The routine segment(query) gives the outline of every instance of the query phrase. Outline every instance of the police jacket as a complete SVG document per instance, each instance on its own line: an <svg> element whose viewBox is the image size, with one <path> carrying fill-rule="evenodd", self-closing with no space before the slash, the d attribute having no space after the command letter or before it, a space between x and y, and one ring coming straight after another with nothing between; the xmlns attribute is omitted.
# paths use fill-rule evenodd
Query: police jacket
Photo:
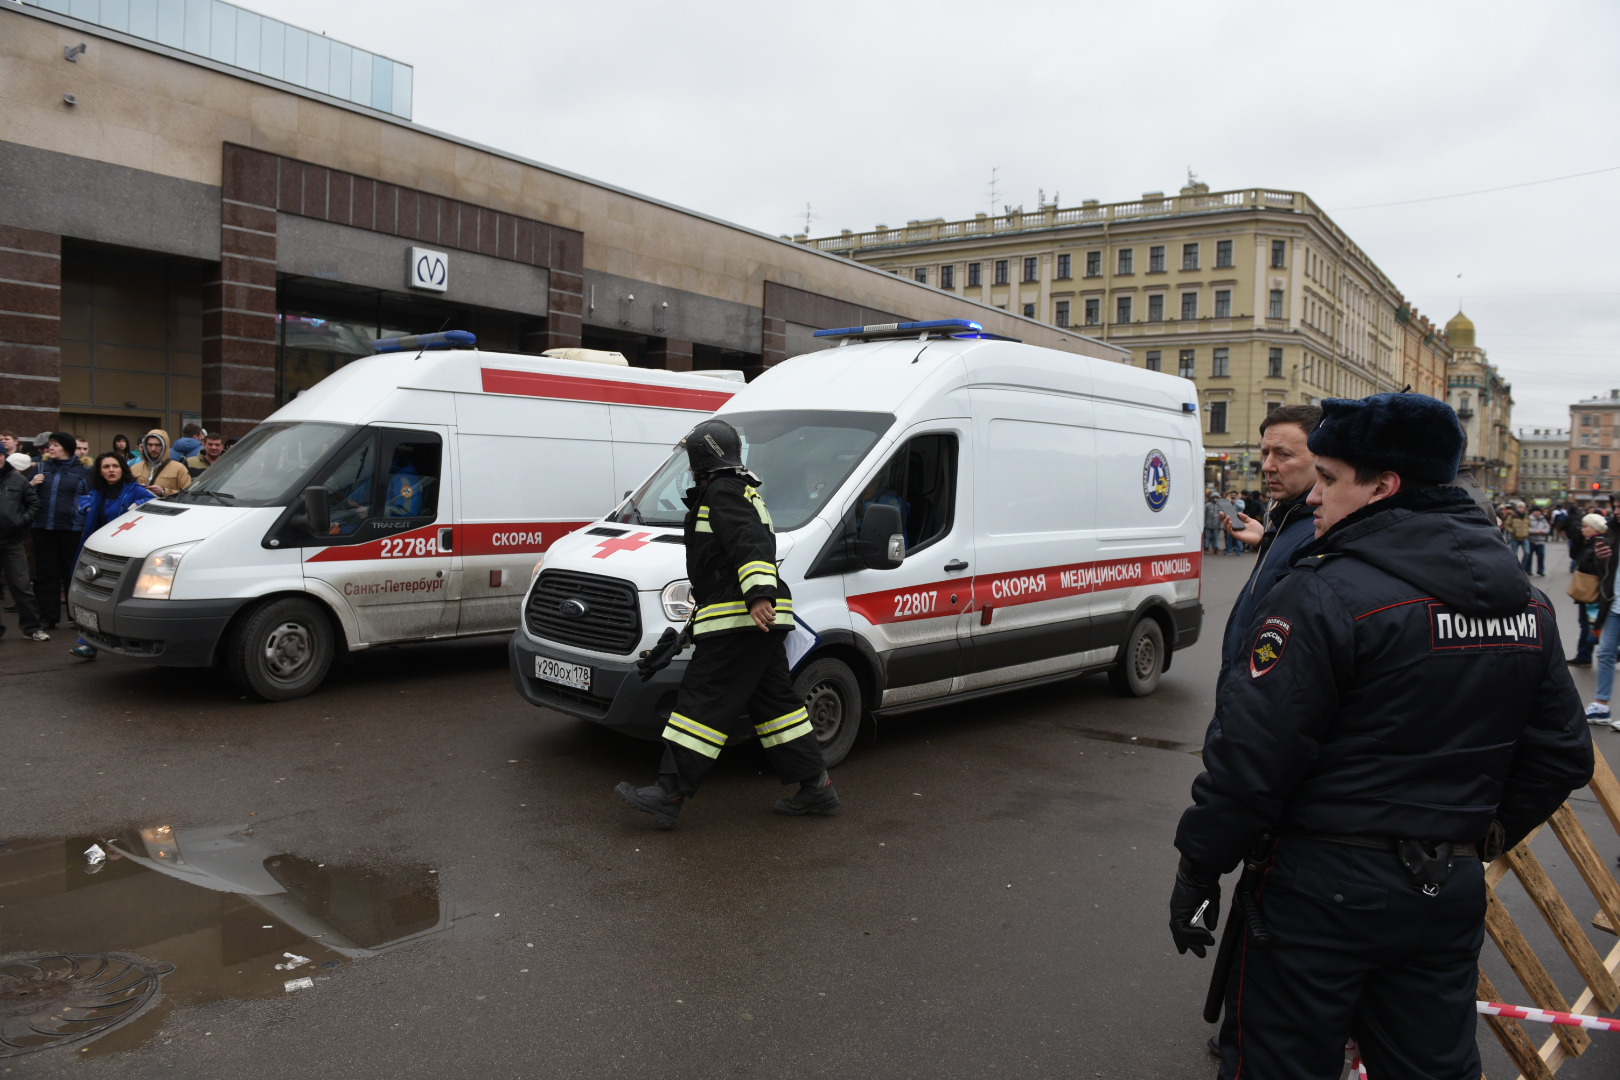
<svg viewBox="0 0 1620 1080"><path fill-rule="evenodd" d="M75 459L60 460L46 457L37 465L44 479L35 489L40 498L40 509L32 524L32 528L59 531L73 531L82 527L78 498L92 490L92 473Z"/></svg>
<svg viewBox="0 0 1620 1080"><path fill-rule="evenodd" d="M778 576L775 560L776 543L770 515L750 475L720 474L690 490L684 500L688 507L684 528L687 570L696 609L693 622L694 637L743 632L760 632L747 610L750 602L762 598L774 601L776 630L791 630L794 624L790 591Z"/></svg>
<svg viewBox="0 0 1620 1080"><path fill-rule="evenodd" d="M29 483L29 478L4 462L0 462L0 541L21 541L38 513L40 501L34 486Z"/></svg>
<svg viewBox="0 0 1620 1080"><path fill-rule="evenodd" d="M1314 539L1314 513L1306 503L1306 495L1282 502L1271 508L1253 572L1229 615L1224 632L1222 651L1222 671L1243 659L1246 642L1244 635L1258 607L1272 588L1288 571L1294 554Z"/></svg>
<svg viewBox="0 0 1620 1080"><path fill-rule="evenodd" d="M1206 736L1203 773L1193 782L1193 804L1181 818L1175 845L1208 873L1233 869L1262 831L1461 841L1481 839L1495 818L1514 845L1592 777L1594 758L1582 706L1566 668L1552 609L1463 491L1443 487L1396 494L1347 516L1296 556L1293 570L1270 591L1247 630L1245 660L1225 672L1217 690L1217 719Z"/></svg>

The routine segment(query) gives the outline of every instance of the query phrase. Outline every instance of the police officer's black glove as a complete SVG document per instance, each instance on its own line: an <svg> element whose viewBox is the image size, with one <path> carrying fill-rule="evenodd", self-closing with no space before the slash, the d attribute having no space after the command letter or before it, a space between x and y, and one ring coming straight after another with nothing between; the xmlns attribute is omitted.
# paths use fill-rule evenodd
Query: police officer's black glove
<svg viewBox="0 0 1620 1080"><path fill-rule="evenodd" d="M678 632L673 628L666 628L652 649L642 654L635 663L640 681L645 682L650 680L656 672L660 671L670 663L677 650Z"/></svg>
<svg viewBox="0 0 1620 1080"><path fill-rule="evenodd" d="M1179 953L1184 954L1190 949L1200 959L1206 955L1205 948L1216 944L1212 930L1217 927L1221 892L1218 874L1210 874L1201 870L1184 855L1180 860L1170 902L1170 929ZM1202 925L1194 925L1193 920L1207 900L1207 904L1198 920Z"/></svg>

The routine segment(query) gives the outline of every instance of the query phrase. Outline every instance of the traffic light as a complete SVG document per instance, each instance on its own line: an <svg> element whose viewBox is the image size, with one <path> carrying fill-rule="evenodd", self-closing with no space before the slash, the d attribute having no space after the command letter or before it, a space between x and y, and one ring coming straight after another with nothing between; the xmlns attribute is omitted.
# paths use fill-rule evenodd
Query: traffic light
<svg viewBox="0 0 1620 1080"><path fill-rule="evenodd" d="M1593 481L1591 484L1591 489L1593 493L1597 493L1601 490L1601 486L1599 482Z"/></svg>

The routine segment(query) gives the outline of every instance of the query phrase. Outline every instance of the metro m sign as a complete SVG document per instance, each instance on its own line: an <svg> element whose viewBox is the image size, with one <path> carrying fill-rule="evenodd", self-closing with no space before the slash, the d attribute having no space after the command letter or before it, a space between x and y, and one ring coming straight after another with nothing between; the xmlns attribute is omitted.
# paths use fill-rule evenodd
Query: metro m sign
<svg viewBox="0 0 1620 1080"><path fill-rule="evenodd" d="M446 253L419 247L410 247L408 254L406 283L409 288L439 292L447 292L448 258Z"/></svg>

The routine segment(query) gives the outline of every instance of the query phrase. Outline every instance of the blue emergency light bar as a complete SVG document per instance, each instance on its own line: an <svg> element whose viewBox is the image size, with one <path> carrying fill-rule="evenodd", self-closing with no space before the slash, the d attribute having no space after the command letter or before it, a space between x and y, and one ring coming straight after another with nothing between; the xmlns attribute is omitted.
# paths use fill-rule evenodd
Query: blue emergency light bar
<svg viewBox="0 0 1620 1080"><path fill-rule="evenodd" d="M974 321L962 319L945 319L902 323L878 324L865 326L818 330L813 332L815 338L856 338L871 339L885 337L925 337L932 333L942 336L977 336L985 334L982 325Z"/></svg>
<svg viewBox="0 0 1620 1080"><path fill-rule="evenodd" d="M476 347L476 337L471 331L453 330L443 332L399 337L379 338L373 343L376 353L387 353L429 350L439 350Z"/></svg>

